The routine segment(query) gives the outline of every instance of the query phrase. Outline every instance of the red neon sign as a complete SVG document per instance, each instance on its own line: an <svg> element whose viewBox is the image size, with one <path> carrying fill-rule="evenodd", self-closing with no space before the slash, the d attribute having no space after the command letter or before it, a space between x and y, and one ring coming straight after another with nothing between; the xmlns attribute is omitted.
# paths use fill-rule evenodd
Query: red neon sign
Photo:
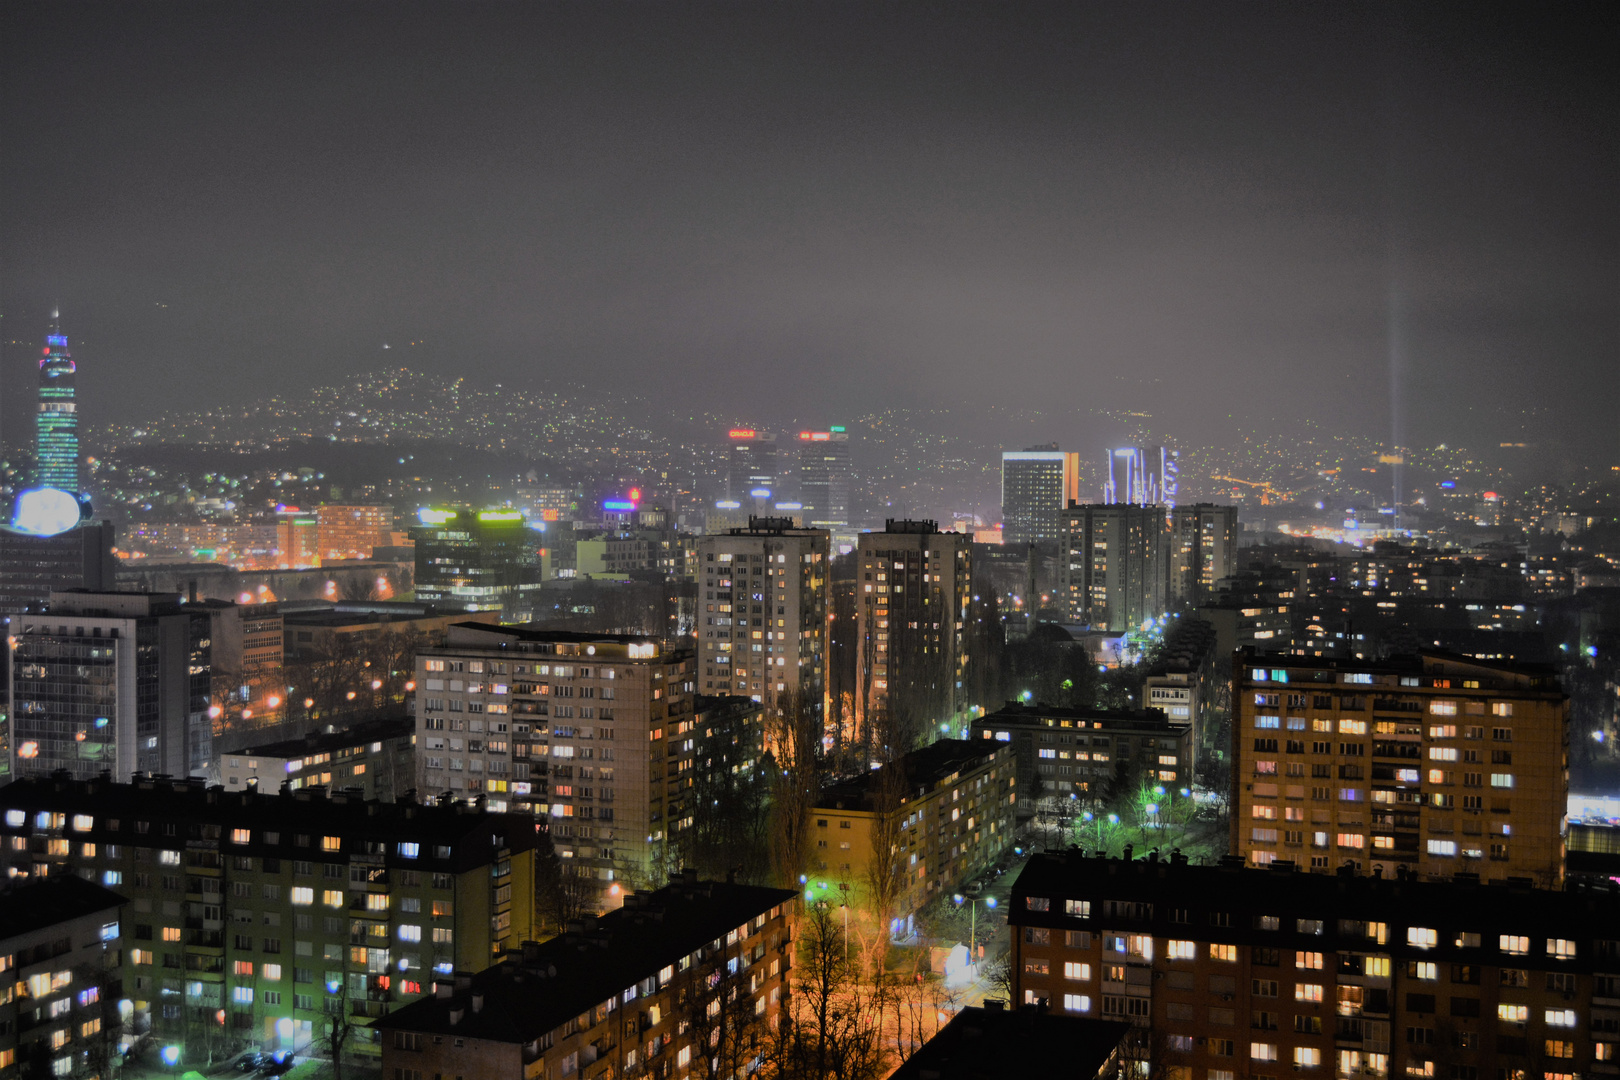
<svg viewBox="0 0 1620 1080"><path fill-rule="evenodd" d="M753 439L757 437L757 432L753 429L731 429L728 436L733 439Z"/></svg>
<svg viewBox="0 0 1620 1080"><path fill-rule="evenodd" d="M799 439L805 441L829 441L831 432L815 432L805 431L798 434Z"/></svg>

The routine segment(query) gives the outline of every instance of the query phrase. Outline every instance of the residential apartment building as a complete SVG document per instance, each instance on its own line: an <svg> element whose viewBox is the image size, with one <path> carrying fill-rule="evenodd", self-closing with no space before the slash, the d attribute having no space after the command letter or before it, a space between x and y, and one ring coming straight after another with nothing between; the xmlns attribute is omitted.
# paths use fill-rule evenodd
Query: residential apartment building
<svg viewBox="0 0 1620 1080"><path fill-rule="evenodd" d="M47 611L12 619L9 700L11 704L10 775L49 775L61 769L79 777L97 776L105 770L124 779L139 771L183 776L203 774L209 765L212 733L210 724L211 656L210 615L204 607L187 605L171 594L71 591L51 593Z"/></svg>
<svg viewBox="0 0 1620 1080"><path fill-rule="evenodd" d="M696 880L694 874L651 893L627 895L623 907L572 928L565 934L542 944L525 943L520 955L478 974L458 974L437 984L433 994L394 1012L376 1025L383 1032L382 1073L384 1077L477 1077L481 1080L530 1080L569 1077L592 1080L632 1076L745 1075L769 1036L787 990L793 961L792 941L797 895L792 891Z"/></svg>
<svg viewBox="0 0 1620 1080"><path fill-rule="evenodd" d="M60 532L44 535L28 532L0 522L0 614L10 615L44 608L52 592L79 589L102 590L115 588L119 562L114 554L115 526L111 521L86 521Z"/></svg>
<svg viewBox="0 0 1620 1080"><path fill-rule="evenodd" d="M972 545L969 535L939 532L936 521L890 520L882 532L861 533L858 542L855 715L865 730L933 733L936 726L953 722L961 705L966 657L964 628L973 594Z"/></svg>
<svg viewBox="0 0 1620 1080"><path fill-rule="evenodd" d="M854 907L870 910L871 884L877 876L890 875L898 884L893 900L891 932L901 937L910 934L916 912L939 895L947 895L989 869L1012 844L1019 793L1014 756L1010 749L991 743L946 739L914 751L869 774L822 789L814 810L808 861L815 891L837 890L821 898L841 903L847 891ZM880 858L884 846L893 852Z"/></svg>
<svg viewBox="0 0 1620 1080"><path fill-rule="evenodd" d="M273 794L229 792L195 783L142 777L131 783L58 777L22 779L0 789L0 869L8 879L81 875L127 896L121 975L133 1025L166 1042L218 1038L220 1054L243 1042L283 1048L305 1045L322 1034L328 1017L342 1013L364 1023L421 994L434 975L482 968L533 934L533 820L455 804L377 803L306 790ZM375 1056L377 1048L364 1031L351 1042L357 1054Z"/></svg>
<svg viewBox="0 0 1620 1080"><path fill-rule="evenodd" d="M217 754L208 779L231 792L260 789L265 793L275 793L284 785L293 792L312 786L359 794L360 798L392 802L416 789L416 720L412 717L378 717L333 730L313 732L304 737L251 745Z"/></svg>
<svg viewBox="0 0 1620 1080"><path fill-rule="evenodd" d="M1057 606L1067 621L1109 631L1132 631L1167 612L1170 540L1166 507L1116 503L1072 505L1061 513Z"/></svg>
<svg viewBox="0 0 1620 1080"><path fill-rule="evenodd" d="M0 1074L24 1076L109 1076L117 1054L125 1048L118 1004L122 997L120 911L126 898L97 884L71 875L37 881L14 882L0 890Z"/></svg>
<svg viewBox="0 0 1620 1080"><path fill-rule="evenodd" d="M418 789L459 799L486 798L491 806L531 811L547 819L557 853L607 888L612 881L644 879L664 847L693 822L690 804L697 737L692 653L667 649L658 639L618 635L594 635L467 623L450 627L444 648L423 650L416 658Z"/></svg>
<svg viewBox="0 0 1620 1080"><path fill-rule="evenodd" d="M1169 566L1168 601L1174 607L1196 607L1213 599L1218 582L1236 573L1237 547L1239 528L1237 507L1204 503L1176 505L1169 512Z"/></svg>
<svg viewBox="0 0 1620 1080"><path fill-rule="evenodd" d="M748 526L701 538L698 547L701 564L701 624L698 629L699 686L705 694L738 694L773 707L783 694L797 694L819 717L824 715L829 566L829 533L823 529L796 529L787 519L750 517Z"/></svg>
<svg viewBox="0 0 1620 1080"><path fill-rule="evenodd" d="M1250 648L1234 658L1231 849L1256 865L1285 859L1324 873L1342 866L1390 875L1399 867L1422 877L1448 877L1461 870L1489 878L1527 877L1546 887L1563 881L1564 825L1568 788L1567 700L1550 668L1504 664L1439 653L1374 662L1262 654Z"/></svg>
<svg viewBox="0 0 1620 1080"><path fill-rule="evenodd" d="M1525 882L1481 884L1473 875L1426 883L1407 876L1311 875L1280 861L1269 868L1247 868L1234 856L1215 866L1190 866L1184 858L1124 860L1085 857L1072 852L1035 856L1019 876L1010 903L1014 997L1064 1014L1122 1020L1137 1026L1138 1073L1208 1080L1295 1075L1327 1077L1448 1077L1456 1080L1563 1079L1620 1074L1620 889L1584 887L1567 892L1531 889Z"/></svg>
<svg viewBox="0 0 1620 1080"><path fill-rule="evenodd" d="M1077 798L1089 801L1107 797L1119 779L1174 787L1190 787L1195 776L1197 747L1190 724L1171 722L1160 709L1123 710L1075 709L1010 702L1001 709L974 721L970 728L973 739L1009 744L1016 754L1020 790L1027 813L1034 814L1036 797Z"/></svg>
<svg viewBox="0 0 1620 1080"><path fill-rule="evenodd" d="M1079 454L1060 452L1055 443L1045 447L1035 447L1019 452L1003 452L1002 457L1002 542L1009 544L1025 544L1058 541L1062 535L1060 516L1065 507L1079 498Z"/></svg>

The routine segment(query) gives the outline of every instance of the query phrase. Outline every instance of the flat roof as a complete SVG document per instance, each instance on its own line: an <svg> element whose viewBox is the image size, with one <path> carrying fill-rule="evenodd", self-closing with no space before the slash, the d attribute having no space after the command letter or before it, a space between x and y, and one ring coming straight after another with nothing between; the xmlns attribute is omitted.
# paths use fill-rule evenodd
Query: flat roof
<svg viewBox="0 0 1620 1080"><path fill-rule="evenodd" d="M932 786L950 775L978 767L1004 747L1002 743L970 740L944 739L907 754L896 763L870 773L823 787L815 804L817 809L834 810L845 809L853 811L868 810L871 790L883 773L897 764L903 769L910 796L918 794L920 789Z"/></svg>
<svg viewBox="0 0 1620 1080"><path fill-rule="evenodd" d="M967 1006L891 1075L892 1080L999 1080L1010 1075L1040 1077L1044 1080L1092 1080L1105 1070L1132 1028L1129 1023L1049 1014L1028 1005L1015 1011Z"/></svg>
<svg viewBox="0 0 1620 1080"><path fill-rule="evenodd" d="M58 875L12 887L0 893L0 940L8 940L54 925L102 911L115 910L127 901L124 896L74 875Z"/></svg>
<svg viewBox="0 0 1620 1080"><path fill-rule="evenodd" d="M541 944L525 943L522 958L511 958L472 976L449 997L427 996L398 1009L372 1024L376 1028L447 1034L506 1043L528 1043L612 998L621 1001L624 991L760 915L797 898L797 891L684 878L647 895L626 898L626 906L586 922L582 931L571 931ZM481 995L482 1005L475 1011L470 1000Z"/></svg>

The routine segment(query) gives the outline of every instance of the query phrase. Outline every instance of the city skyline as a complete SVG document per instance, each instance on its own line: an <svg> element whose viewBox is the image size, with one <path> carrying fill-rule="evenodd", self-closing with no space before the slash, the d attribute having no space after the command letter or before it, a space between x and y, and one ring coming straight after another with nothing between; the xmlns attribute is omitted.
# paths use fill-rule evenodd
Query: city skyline
<svg viewBox="0 0 1620 1080"><path fill-rule="evenodd" d="M1197 441L1216 442L1228 424L1294 415L1402 446L1523 441L1527 429L1571 458L1612 455L1617 436L1602 407L1615 353L1613 162L1599 154L1615 82L1600 60L1612 17L1567 7L1555 23L1506 10L1490 21L1437 10L1260 11L1206 4L1168 23L1104 7L924 13L830 7L770 18L701 7L654 13L424 7L389 25L349 8L265 8L10 8L6 11L8 246L4 378L10 386L57 302L83 359L98 371L81 389L87 412L106 424L318 384L329 373L396 365L536 388L564 380L598 391L624 386L682 413L711 405L695 388L709 371L737 377L737 408L779 422L883 408L1024 407L1066 384L1091 407L1149 411ZM8 394L6 441L23 418Z"/></svg>

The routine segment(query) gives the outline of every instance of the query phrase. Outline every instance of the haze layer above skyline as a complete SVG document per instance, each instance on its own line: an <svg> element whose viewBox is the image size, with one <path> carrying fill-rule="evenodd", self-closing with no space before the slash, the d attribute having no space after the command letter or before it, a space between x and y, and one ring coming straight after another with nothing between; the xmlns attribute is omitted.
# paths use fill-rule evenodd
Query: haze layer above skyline
<svg viewBox="0 0 1620 1080"><path fill-rule="evenodd" d="M831 422L887 406L972 408L976 405L1143 409L1198 441L1221 442L1228 418L1287 417L1414 445L1557 439L1568 453L1610 455L1620 448L1620 342L1614 17L1608 8L1360 5L347 5L11 4L3 8L3 290L7 439L16 439L50 305L61 303L90 424L304 389L341 373L393 366L537 386L563 380L627 389L679 409Z"/></svg>

